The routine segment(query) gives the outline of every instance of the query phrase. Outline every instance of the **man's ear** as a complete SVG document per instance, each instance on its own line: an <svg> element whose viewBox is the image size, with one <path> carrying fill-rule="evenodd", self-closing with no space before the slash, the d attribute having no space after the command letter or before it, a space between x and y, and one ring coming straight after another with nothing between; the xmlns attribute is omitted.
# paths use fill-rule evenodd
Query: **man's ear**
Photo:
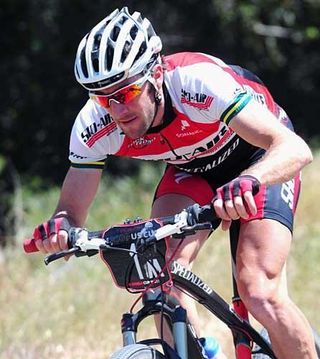
<svg viewBox="0 0 320 359"><path fill-rule="evenodd" d="M156 85L156 86L159 90L162 86L163 82L163 68L161 64L157 64L153 67L152 72L152 76Z"/></svg>

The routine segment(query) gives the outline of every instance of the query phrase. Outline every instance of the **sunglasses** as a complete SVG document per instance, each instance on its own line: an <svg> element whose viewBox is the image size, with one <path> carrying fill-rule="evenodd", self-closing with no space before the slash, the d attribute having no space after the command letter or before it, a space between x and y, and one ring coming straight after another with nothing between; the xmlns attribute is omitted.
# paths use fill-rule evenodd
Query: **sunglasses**
<svg viewBox="0 0 320 359"><path fill-rule="evenodd" d="M89 92L89 97L99 105L103 107L108 109L111 105L111 101L115 101L117 103L126 104L133 100L136 97L141 94L143 85L148 79L150 72L144 76L137 81L122 88L108 95L95 92Z"/></svg>

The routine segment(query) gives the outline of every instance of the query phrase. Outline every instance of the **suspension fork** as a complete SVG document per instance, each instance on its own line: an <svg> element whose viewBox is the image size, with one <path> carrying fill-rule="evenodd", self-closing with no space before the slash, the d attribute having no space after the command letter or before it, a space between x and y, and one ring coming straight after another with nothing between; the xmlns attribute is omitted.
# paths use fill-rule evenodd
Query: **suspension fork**
<svg viewBox="0 0 320 359"><path fill-rule="evenodd" d="M233 294L232 303L233 309L236 314L245 321L249 322L249 316L248 311L240 297L238 290L236 279L236 254L237 250L240 227L240 220L236 221L233 221L230 230L230 243L232 266ZM233 331L233 339L235 348L236 358L239 359L251 359L251 353L252 343L249 337L245 334L241 332Z"/></svg>
<svg viewBox="0 0 320 359"><path fill-rule="evenodd" d="M161 301L161 292L157 290L146 292L143 297L143 306L137 313L124 313L122 317L121 323L123 342L124 346L137 343L137 332L140 322L148 316L163 312L164 315L169 319L172 326L172 333L176 351L181 359L188 359L187 329L187 317L186 310L180 306L171 307L165 302Z"/></svg>

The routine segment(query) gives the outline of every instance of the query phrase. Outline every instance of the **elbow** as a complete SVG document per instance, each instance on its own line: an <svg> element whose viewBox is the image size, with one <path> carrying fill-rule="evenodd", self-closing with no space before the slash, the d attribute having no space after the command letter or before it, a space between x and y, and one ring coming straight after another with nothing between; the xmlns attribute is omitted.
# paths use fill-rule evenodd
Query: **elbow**
<svg viewBox="0 0 320 359"><path fill-rule="evenodd" d="M300 159L302 166L303 167L304 167L309 164L313 161L313 155L311 150L308 145L304 142L303 150L301 152Z"/></svg>
<svg viewBox="0 0 320 359"><path fill-rule="evenodd" d="M306 157L306 165L312 162L313 160L313 155L309 147L308 149L308 153Z"/></svg>

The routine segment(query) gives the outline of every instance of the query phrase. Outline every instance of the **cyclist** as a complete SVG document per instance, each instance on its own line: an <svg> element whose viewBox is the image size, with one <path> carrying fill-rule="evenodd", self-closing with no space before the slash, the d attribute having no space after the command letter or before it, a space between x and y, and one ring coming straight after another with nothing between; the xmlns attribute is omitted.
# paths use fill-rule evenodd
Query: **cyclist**
<svg viewBox="0 0 320 359"><path fill-rule="evenodd" d="M113 12L94 27L81 41L76 55L75 66L75 78L89 93L89 99L79 113L72 130L70 145L71 166L66 176L57 207L52 218L35 229L36 248L45 253L66 249L67 243L66 222L79 227L84 225L88 209L94 198L107 155L166 161L167 167L156 190L151 215L155 217L173 214L196 202L203 205L213 201L216 212L221 221L222 229L227 230L233 221L239 224L236 269L239 293L249 311L269 332L274 350L278 358L317 358L308 321L289 298L286 288L285 264L292 238L293 219L300 186L300 170L312 160L312 154L304 141L294 133L291 123L285 112L273 99L267 88L258 77L241 67L228 65L218 58L205 54L188 52L161 56L162 43L149 21L137 12L130 14L126 7ZM208 235L202 232L188 238L174 257L187 267L191 266ZM193 323L198 328L197 314L193 302L181 294L177 294ZM173 242L170 249L171 253L175 250Z"/></svg>

